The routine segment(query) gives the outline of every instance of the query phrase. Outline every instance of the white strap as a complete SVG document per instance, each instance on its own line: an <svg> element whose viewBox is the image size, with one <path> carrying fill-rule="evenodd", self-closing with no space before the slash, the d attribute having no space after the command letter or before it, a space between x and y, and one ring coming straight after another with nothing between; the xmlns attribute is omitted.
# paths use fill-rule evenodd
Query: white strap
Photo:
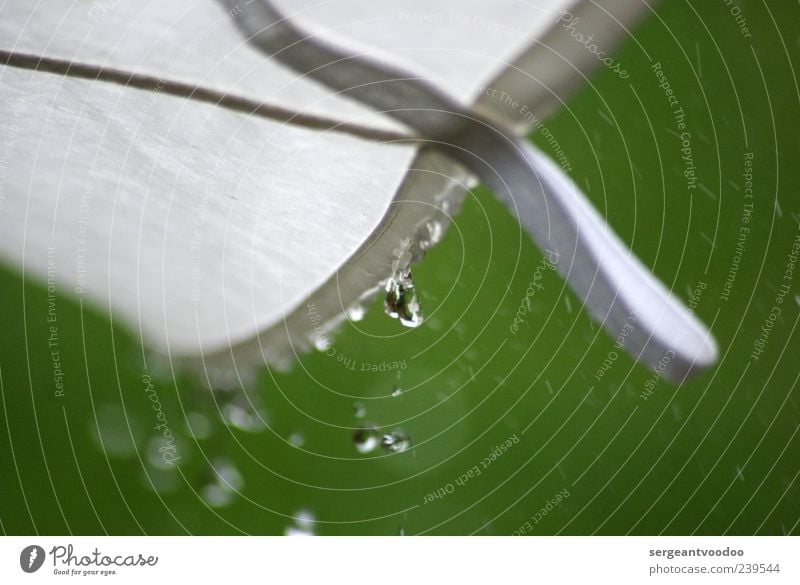
<svg viewBox="0 0 800 585"><path fill-rule="evenodd" d="M310 33L286 18L267 0L255 0L242 7L234 0L219 0L230 8L243 32L256 47L294 69L298 74L310 77L405 124L428 142L428 147L439 149L466 165L502 200L537 244L558 259L557 268L584 302L588 311L629 353L674 382L715 363L717 356L716 342L704 326L641 264L608 227L577 186L553 162L510 131L463 106L425 80L373 54L348 48L348 42Z"/></svg>

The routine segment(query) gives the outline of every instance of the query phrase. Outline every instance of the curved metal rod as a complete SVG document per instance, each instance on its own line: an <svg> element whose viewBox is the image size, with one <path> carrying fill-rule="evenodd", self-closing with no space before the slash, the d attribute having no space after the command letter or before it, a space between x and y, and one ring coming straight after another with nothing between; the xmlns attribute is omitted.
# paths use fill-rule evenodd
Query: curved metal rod
<svg viewBox="0 0 800 585"><path fill-rule="evenodd" d="M702 323L671 294L607 227L605 222L576 185L551 160L509 130L463 106L429 82L373 54L349 48L346 40L331 40L328 34L316 35L286 17L267 0L253 0L244 6L235 0L219 0L227 6L245 35L257 48L292 68L300 75L311 77L337 92L353 98L403 123L429 142L427 147L437 148L471 169L504 203L540 248L547 251L576 294L582 298L589 313L635 358L642 361L671 381L678 381L715 363L718 351L714 339Z"/></svg>

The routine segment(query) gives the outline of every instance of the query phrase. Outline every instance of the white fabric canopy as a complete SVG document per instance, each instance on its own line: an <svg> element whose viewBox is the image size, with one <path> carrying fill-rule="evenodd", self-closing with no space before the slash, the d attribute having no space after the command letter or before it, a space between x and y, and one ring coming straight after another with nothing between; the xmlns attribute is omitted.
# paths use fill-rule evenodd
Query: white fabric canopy
<svg viewBox="0 0 800 585"><path fill-rule="evenodd" d="M323 320L333 320L365 291L390 274L393 250L447 202L456 206L468 174L442 156L420 152L399 123L298 76L257 51L243 37L224 8L214 0L132 1L7 0L0 10L0 48L8 64L0 68L1 123L9 155L0 197L0 256L29 275L54 281L59 292L75 292L106 306L152 345L175 355L223 354L231 344L243 354L279 360L290 352L288 338L303 349L313 328L303 310L310 298ZM645 1L406 0L402 2L283 0L279 6L326 34L343 36L404 65L459 99L498 119L523 124L519 109L485 94L488 86L508 93L535 115L543 116L600 61L560 25L564 10L577 15L606 50L646 8ZM260 345L246 343L261 333Z"/></svg>

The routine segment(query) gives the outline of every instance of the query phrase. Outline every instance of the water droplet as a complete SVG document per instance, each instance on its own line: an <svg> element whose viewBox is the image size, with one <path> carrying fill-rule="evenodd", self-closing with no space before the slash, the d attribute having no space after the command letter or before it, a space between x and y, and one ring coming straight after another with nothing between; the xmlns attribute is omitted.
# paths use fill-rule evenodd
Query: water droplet
<svg viewBox="0 0 800 585"><path fill-rule="evenodd" d="M371 426L358 428L353 435L353 441L359 453L368 453L372 451L377 447L379 443L377 430Z"/></svg>
<svg viewBox="0 0 800 585"><path fill-rule="evenodd" d="M401 428L399 428L383 435L381 439L381 445L383 449L394 453L406 451L411 445L411 438L408 432Z"/></svg>
<svg viewBox="0 0 800 585"><path fill-rule="evenodd" d="M353 406L354 410L354 414L356 418L363 418L366 413L366 409L365 405L361 402L355 402Z"/></svg>
<svg viewBox="0 0 800 585"><path fill-rule="evenodd" d="M234 401L223 405L222 410L222 414L225 421L228 425L245 432L258 432L264 430L267 426L264 415L255 410L249 405L244 405Z"/></svg>
<svg viewBox="0 0 800 585"><path fill-rule="evenodd" d="M313 512L307 509L300 509L295 515L295 523L300 527L311 529L314 525L315 519Z"/></svg>
<svg viewBox="0 0 800 585"><path fill-rule="evenodd" d="M237 371L231 368L209 368L206 369L206 374L210 388L216 391L223 392L236 390L240 388L239 377Z"/></svg>
<svg viewBox="0 0 800 585"><path fill-rule="evenodd" d="M309 509L302 509L294 514L294 523L286 527L285 532L285 536L314 536L314 530L315 516Z"/></svg>
<svg viewBox="0 0 800 585"><path fill-rule="evenodd" d="M392 251L393 260L393 271L396 273L407 268L413 259L412 244L411 238L407 237L400 242L400 246Z"/></svg>
<svg viewBox="0 0 800 585"><path fill-rule="evenodd" d="M201 491L201 496L206 503L213 507L220 508L228 505L234 500L234 495L222 486L216 483L211 483L204 486Z"/></svg>
<svg viewBox="0 0 800 585"><path fill-rule="evenodd" d="M329 350L332 345L330 338L325 333L318 335L314 337L313 342L314 347L319 351L322 352Z"/></svg>
<svg viewBox="0 0 800 585"><path fill-rule="evenodd" d="M387 280L385 289L387 294L384 303L384 310L390 317L399 319L402 325L413 328L420 325L423 320L422 310L418 301L411 271L408 269L399 271Z"/></svg>
<svg viewBox="0 0 800 585"><path fill-rule="evenodd" d="M169 437L160 434L152 437L149 441L147 447L147 460L151 465L157 469L166 470L173 469L180 461L184 459L183 455L187 452L185 445L179 445L176 437L169 436Z"/></svg>
<svg viewBox="0 0 800 585"><path fill-rule="evenodd" d="M124 458L133 456L136 451L136 445L132 435L136 438L137 434L136 430L141 426L131 417L127 417L122 407L115 404L106 404L98 408L96 425L94 420L90 419L89 427L90 435L98 448L112 457Z"/></svg>
<svg viewBox="0 0 800 585"><path fill-rule="evenodd" d="M350 306L347 310L347 315L349 320L356 322L360 321L364 319L366 313L366 309L362 304L357 302Z"/></svg>
<svg viewBox="0 0 800 585"><path fill-rule="evenodd" d="M189 412L186 417L186 428L189 435L198 440L207 439L212 433L212 426L207 416L198 412Z"/></svg>
<svg viewBox="0 0 800 585"><path fill-rule="evenodd" d="M439 221L433 220L429 220L421 225L418 229L416 234L417 244L422 250L427 250L429 249L441 241L444 231L443 225Z"/></svg>
<svg viewBox="0 0 800 585"><path fill-rule="evenodd" d="M240 490L244 485L244 480L241 474L231 461L226 458L217 458L212 463L212 467L217 479L218 483L228 489L235 491Z"/></svg>
<svg viewBox="0 0 800 585"><path fill-rule="evenodd" d="M211 468L212 479L201 488L201 496L211 507L224 507L232 503L235 498L237 492L243 488L244 484L244 480L241 474L231 461L225 458L219 458L212 461Z"/></svg>
<svg viewBox="0 0 800 585"><path fill-rule="evenodd" d="M180 486L179 475L172 469L142 468L140 476L142 483L145 487L158 493L168 493L175 492Z"/></svg>
<svg viewBox="0 0 800 585"><path fill-rule="evenodd" d="M392 397L397 397L401 395L402 393L402 389L399 385L395 385L391 394Z"/></svg>
<svg viewBox="0 0 800 585"><path fill-rule="evenodd" d="M305 438L300 432L295 432L290 435L288 439L291 445L298 447L302 447L305 442Z"/></svg>
<svg viewBox="0 0 800 585"><path fill-rule="evenodd" d="M798 295L795 295L795 300L797 305L800 306L800 294L796 294Z"/></svg>

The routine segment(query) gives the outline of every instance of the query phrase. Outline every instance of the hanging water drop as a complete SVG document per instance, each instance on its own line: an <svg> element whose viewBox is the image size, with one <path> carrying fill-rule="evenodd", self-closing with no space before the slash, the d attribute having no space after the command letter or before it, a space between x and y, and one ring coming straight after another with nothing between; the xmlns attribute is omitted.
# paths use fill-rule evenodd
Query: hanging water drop
<svg viewBox="0 0 800 585"><path fill-rule="evenodd" d="M416 239L417 246L423 251L429 249L441 241L444 231L444 227L439 221L433 220L429 220L421 225L417 230Z"/></svg>
<svg viewBox="0 0 800 585"><path fill-rule="evenodd" d="M319 351L322 352L329 350L332 344L328 335L323 333L314 337L313 342L314 347Z"/></svg>
<svg viewBox="0 0 800 585"><path fill-rule="evenodd" d="M408 432L401 428L397 428L389 433L384 434L381 439L381 446L384 450L394 453L406 451L411 445L411 438Z"/></svg>
<svg viewBox="0 0 800 585"><path fill-rule="evenodd" d="M399 271L387 280L385 289L387 294L384 303L384 309L387 315L393 318L397 318L404 326L413 328L419 326L423 320L422 310L418 301L411 271L407 268Z"/></svg>
<svg viewBox="0 0 800 585"><path fill-rule="evenodd" d="M209 387L214 391L218 392L237 391L243 386L243 380L241 384L239 373L236 369L228 368L217 368L207 367L205 373Z"/></svg>

